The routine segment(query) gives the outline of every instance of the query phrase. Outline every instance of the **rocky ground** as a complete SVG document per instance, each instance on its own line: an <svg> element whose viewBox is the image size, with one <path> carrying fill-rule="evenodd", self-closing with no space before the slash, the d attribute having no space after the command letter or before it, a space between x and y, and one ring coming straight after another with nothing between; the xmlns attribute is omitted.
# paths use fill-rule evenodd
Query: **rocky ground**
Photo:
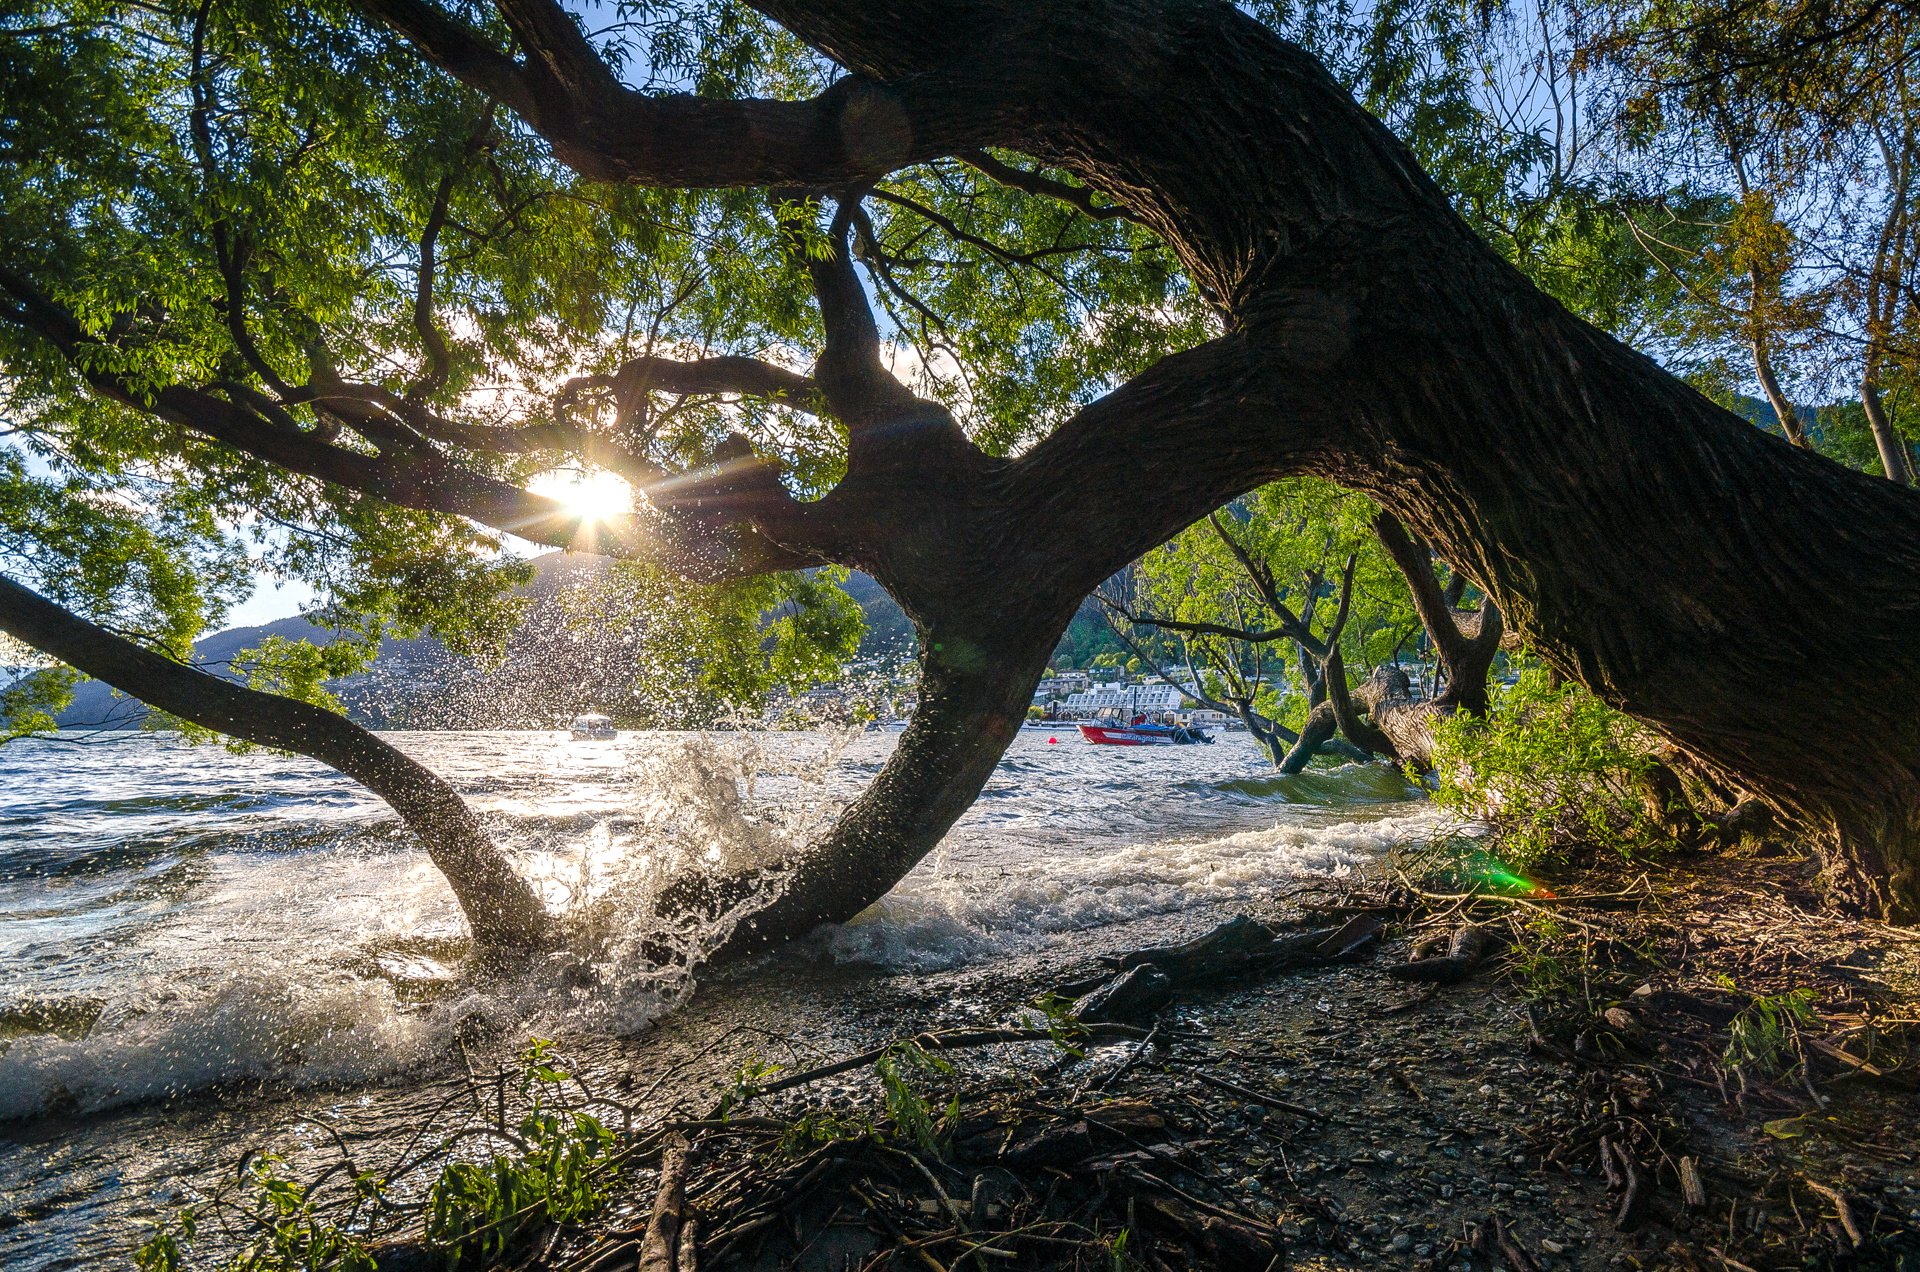
<svg viewBox="0 0 1920 1272"><path fill-rule="evenodd" d="M1119 952L1089 939L1084 957L984 972L938 1002L901 995L891 1013L901 1039L928 1030L917 1047L736 1072L728 1084L685 1084L673 1126L656 1114L637 1144L617 1202L592 1224L548 1232L520 1257L548 1268L1143 1268L1865 1268L1920 1269L1920 935L1822 914L1797 859L1694 858L1657 869L1595 871L1525 895L1472 899L1392 864L1358 885L1280 900L1252 917L1281 937L1377 916L1381 934L1351 962L1292 970L1250 967L1182 979L1172 1003L1083 1035L1053 985L1076 991L1110 973ZM1411 952L1445 960L1466 923L1487 934L1481 960L1455 985L1397 979Z"/></svg>

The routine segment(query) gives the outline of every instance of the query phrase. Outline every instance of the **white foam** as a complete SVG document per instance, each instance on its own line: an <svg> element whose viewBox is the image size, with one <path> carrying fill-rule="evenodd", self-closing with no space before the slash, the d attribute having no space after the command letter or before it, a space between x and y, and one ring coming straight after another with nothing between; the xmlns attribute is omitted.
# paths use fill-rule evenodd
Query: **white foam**
<svg viewBox="0 0 1920 1272"><path fill-rule="evenodd" d="M1152 842L1075 854L1067 844L1052 853L1009 862L996 869L957 873L941 858L924 864L854 921L817 937L834 959L904 970L947 968L993 956L1042 948L1069 932L1210 904L1244 902L1268 897L1285 884L1310 876L1337 877L1397 844L1430 837L1441 822L1436 811L1424 808L1410 814L1327 824L1302 819L1216 838Z"/></svg>
<svg viewBox="0 0 1920 1272"><path fill-rule="evenodd" d="M127 977L83 1038L39 1034L16 1038L0 1052L0 1120L62 1109L85 1112L251 1078L294 1086L385 1077L426 1063L476 1024L493 1033L637 1032L692 993L697 968L746 916L778 895L782 873L763 870L753 892L719 917L661 923L652 904L662 886L685 870L758 868L811 839L835 810L834 802L806 796L838 752L772 761L752 735L684 739L633 765L631 816L618 836L596 821L564 844L543 839L520 862L556 910L571 912L575 948L504 978L445 990L426 1007L406 1004L390 980L367 973L368 966L433 968L430 957L381 957L380 948L397 938L459 931L444 885L419 851L381 841L331 853L238 855L192 891L191 905L141 935L127 967L144 969ZM755 788L771 771L798 791L775 806L754 806Z"/></svg>
<svg viewBox="0 0 1920 1272"><path fill-rule="evenodd" d="M90 939L42 939L22 923L10 947L23 997L108 1003L84 1038L36 1034L0 1043L0 1120L61 1108L88 1111L244 1079L292 1085L378 1079L431 1063L476 1022L499 1034L635 1033L686 998L701 960L783 885L771 864L817 838L894 740L747 733L631 736L582 773L552 738L417 735L407 741L470 782L492 781L482 815L555 911L571 917L575 949L505 980L457 983L438 944L462 929L445 884L418 849L385 818L278 840L247 830L195 858L173 891L141 892L119 927L96 926ZM1041 948L1062 934L1201 904L1253 900L1300 876L1340 874L1392 843L1431 831L1433 812L1333 823L1308 808L1276 810L1277 824L1245 833L1165 840L1167 819L1221 806L1192 788L1245 772L1258 757L1223 744L1206 755L1118 756L1031 740L1021 742L984 800L940 852L858 920L815 939L834 958L901 969L948 967L1000 953ZM718 918L662 924L654 900L684 870L760 871L758 890ZM306 827L299 805L274 813L284 827ZM520 803L549 813L533 824L514 816ZM1101 833L1065 829L1070 816L1093 823Z"/></svg>

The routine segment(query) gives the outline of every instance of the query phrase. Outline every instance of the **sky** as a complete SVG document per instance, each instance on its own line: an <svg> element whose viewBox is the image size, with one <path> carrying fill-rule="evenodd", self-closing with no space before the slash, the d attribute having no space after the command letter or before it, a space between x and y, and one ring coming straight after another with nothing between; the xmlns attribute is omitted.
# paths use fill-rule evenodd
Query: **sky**
<svg viewBox="0 0 1920 1272"><path fill-rule="evenodd" d="M317 595L312 588L297 580L280 582L263 575L258 577L258 585L252 597L230 611L225 626L231 628L259 626L300 613L315 602Z"/></svg>

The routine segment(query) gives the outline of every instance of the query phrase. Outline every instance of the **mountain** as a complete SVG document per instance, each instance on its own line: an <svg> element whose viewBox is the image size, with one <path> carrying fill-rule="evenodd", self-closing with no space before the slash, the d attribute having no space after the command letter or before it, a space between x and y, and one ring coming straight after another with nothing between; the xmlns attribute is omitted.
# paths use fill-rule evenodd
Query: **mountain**
<svg viewBox="0 0 1920 1272"><path fill-rule="evenodd" d="M436 638L386 639L366 671L328 684L353 720L374 728L550 728L583 711L598 710L640 722L651 710L635 695L636 678L641 674L639 628L633 620L600 621L581 631L567 621L563 597L576 587L594 582L611 564L605 557L554 552L533 559L534 576L522 593L531 601L524 620L508 641L503 662L493 667L450 651ZM230 665L237 656L272 635L326 646L340 636L298 615L264 625L232 629L211 635L194 644L193 662L210 673L231 677ZM856 572L845 586L867 617L868 631L861 644L861 657L910 651L913 631L903 612L874 580ZM145 715L145 708L96 681L83 681L59 723L69 727L135 727Z"/></svg>

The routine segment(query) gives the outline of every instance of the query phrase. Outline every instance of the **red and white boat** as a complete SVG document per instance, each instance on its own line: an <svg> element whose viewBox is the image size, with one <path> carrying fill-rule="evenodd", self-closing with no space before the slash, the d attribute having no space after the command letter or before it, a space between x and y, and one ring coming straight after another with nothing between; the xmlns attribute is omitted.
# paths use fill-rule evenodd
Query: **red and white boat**
<svg viewBox="0 0 1920 1272"><path fill-rule="evenodd" d="M1077 726L1084 740L1094 744L1128 746L1157 746L1199 744L1210 744L1214 739L1202 730L1165 723L1150 723L1144 715L1128 719L1115 708L1105 708L1093 721L1081 722Z"/></svg>

